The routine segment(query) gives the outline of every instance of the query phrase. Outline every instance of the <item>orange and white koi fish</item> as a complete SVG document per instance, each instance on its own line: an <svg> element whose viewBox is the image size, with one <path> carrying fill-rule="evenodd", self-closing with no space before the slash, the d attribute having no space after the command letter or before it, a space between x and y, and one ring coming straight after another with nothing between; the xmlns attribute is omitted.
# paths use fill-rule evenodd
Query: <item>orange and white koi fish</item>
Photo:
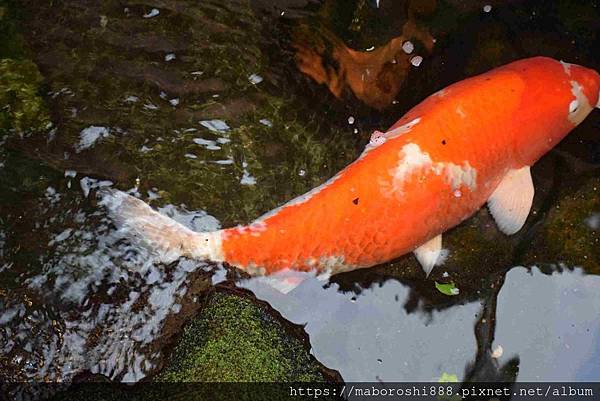
<svg viewBox="0 0 600 401"><path fill-rule="evenodd" d="M509 235L521 230L529 213L534 193L530 167L581 122L595 107L599 107L600 75L593 70L543 57L535 57L514 62L452 85L432 95L409 111L385 133L375 132L360 157L323 184L266 214L247 226L202 233L194 232L153 210L140 200L121 193L117 197L117 210L128 227L133 228L154 246L173 254L228 263L254 275L266 275L288 270L336 273L373 266L413 251L427 275L442 255L442 233L468 218L487 202L490 210L501 231Z"/></svg>

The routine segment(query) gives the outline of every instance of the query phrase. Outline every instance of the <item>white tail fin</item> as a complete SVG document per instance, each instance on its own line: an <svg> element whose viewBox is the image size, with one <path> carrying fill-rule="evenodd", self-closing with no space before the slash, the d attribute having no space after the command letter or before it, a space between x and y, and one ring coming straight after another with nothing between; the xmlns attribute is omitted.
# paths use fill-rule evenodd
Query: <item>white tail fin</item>
<svg viewBox="0 0 600 401"><path fill-rule="evenodd" d="M101 199L100 204L104 205L109 211L119 229L144 244L160 257L161 262L169 263L182 256L194 258L208 259L217 262L223 261L220 231L204 233L195 232L170 218L157 212L144 202L123 192L111 189L103 189L100 193Z"/></svg>

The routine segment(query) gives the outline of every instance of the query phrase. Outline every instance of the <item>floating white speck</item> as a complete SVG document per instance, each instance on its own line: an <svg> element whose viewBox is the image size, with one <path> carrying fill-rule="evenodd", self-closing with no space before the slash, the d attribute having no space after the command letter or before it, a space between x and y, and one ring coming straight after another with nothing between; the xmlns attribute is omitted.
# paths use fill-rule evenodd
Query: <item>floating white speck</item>
<svg viewBox="0 0 600 401"><path fill-rule="evenodd" d="M184 156L187 158L192 159L196 159L199 158L195 155L190 153L186 153Z"/></svg>
<svg viewBox="0 0 600 401"><path fill-rule="evenodd" d="M365 50L369 52L375 49L375 46L372 46L368 48Z"/></svg>
<svg viewBox="0 0 600 401"><path fill-rule="evenodd" d="M353 116L351 116L349 117L348 118L348 124L352 125L353 123L354 125L355 119Z"/></svg>
<svg viewBox="0 0 600 401"><path fill-rule="evenodd" d="M204 146L212 146L216 145L216 142L211 140L209 140L202 138L194 138L193 141L196 144Z"/></svg>
<svg viewBox="0 0 600 401"><path fill-rule="evenodd" d="M273 123L268 119L262 119L258 121L260 122L258 123L260 123L266 126L271 127L273 126Z"/></svg>
<svg viewBox="0 0 600 401"><path fill-rule="evenodd" d="M247 164L248 163L244 162L242 163L243 169L243 175L240 181L241 185L247 185L251 186L256 184L256 179L248 172L247 168Z"/></svg>
<svg viewBox="0 0 600 401"><path fill-rule="evenodd" d="M298 173L298 175L302 177L306 175L306 171L304 169L300 169Z"/></svg>
<svg viewBox="0 0 600 401"><path fill-rule="evenodd" d="M216 141L221 144L231 143L230 142L232 141L228 138L220 137L219 139L218 137Z"/></svg>
<svg viewBox="0 0 600 401"><path fill-rule="evenodd" d="M170 54L166 54L164 60L168 62L173 60L176 59L176 55L173 53L168 53Z"/></svg>
<svg viewBox="0 0 600 401"><path fill-rule="evenodd" d="M64 175L66 177L75 177L77 174L78 173L74 170L65 170Z"/></svg>
<svg viewBox="0 0 600 401"><path fill-rule="evenodd" d="M442 277L446 278L450 276L449 275L447 271L445 271L442 275Z"/></svg>
<svg viewBox="0 0 600 401"><path fill-rule="evenodd" d="M460 198L462 196L462 192L461 191L457 189L458 190L455 190L453 194L454 194L455 197Z"/></svg>
<svg viewBox="0 0 600 401"><path fill-rule="evenodd" d="M159 94L160 98L165 99L167 98L167 96L166 92L162 91Z"/></svg>
<svg viewBox="0 0 600 401"><path fill-rule="evenodd" d="M585 223L590 229L594 230L598 230L600 227L600 213L591 213L593 214L589 217L585 219Z"/></svg>
<svg viewBox="0 0 600 401"><path fill-rule="evenodd" d="M258 84L263 81L263 79L260 75L256 74L253 74L249 76L249 81L253 84L255 85Z"/></svg>
<svg viewBox="0 0 600 401"><path fill-rule="evenodd" d="M201 125L214 132L225 132L229 130L231 128L222 120L215 119L213 120L205 120L200 122Z"/></svg>
<svg viewBox="0 0 600 401"><path fill-rule="evenodd" d="M170 99L169 102L172 106L176 106L178 105L180 101L179 102L179 98L172 98L174 99Z"/></svg>
<svg viewBox="0 0 600 401"><path fill-rule="evenodd" d="M100 126L91 126L84 129L80 132L80 141L76 148L77 153L94 145L99 139L109 137L109 132L108 128Z"/></svg>
<svg viewBox="0 0 600 401"><path fill-rule="evenodd" d="M144 104L143 108L150 110L157 110L159 107L151 103Z"/></svg>
<svg viewBox="0 0 600 401"><path fill-rule="evenodd" d="M191 72L191 75L200 76L198 75L202 75L205 73L202 71L195 71Z"/></svg>
<svg viewBox="0 0 600 401"><path fill-rule="evenodd" d="M503 347L500 345L496 346L492 352L492 358L496 359L501 357L503 354Z"/></svg>
<svg viewBox="0 0 600 401"><path fill-rule="evenodd" d="M410 41L405 41L402 46L402 50L407 54L411 54L414 50L414 46L412 42Z"/></svg>
<svg viewBox="0 0 600 401"><path fill-rule="evenodd" d="M487 13L488 13L492 10L492 6L490 5L486 5L483 7L483 11Z"/></svg>
<svg viewBox="0 0 600 401"><path fill-rule="evenodd" d="M143 18L152 18L157 16L161 13L160 12L158 9L154 8L147 13L143 15Z"/></svg>
<svg viewBox="0 0 600 401"><path fill-rule="evenodd" d="M123 101L127 102L134 103L139 101L139 98L136 96L129 96Z"/></svg>
<svg viewBox="0 0 600 401"><path fill-rule="evenodd" d="M410 61L413 66L417 67L422 63L423 59L423 57L421 56L415 56L411 58Z"/></svg>
<svg viewBox="0 0 600 401"><path fill-rule="evenodd" d="M152 148L148 147L145 145L144 145L140 148L140 152L145 153L146 153L152 150Z"/></svg>
<svg viewBox="0 0 600 401"><path fill-rule="evenodd" d="M356 128L354 128L353 132L354 134L358 134L359 132L360 131Z"/></svg>

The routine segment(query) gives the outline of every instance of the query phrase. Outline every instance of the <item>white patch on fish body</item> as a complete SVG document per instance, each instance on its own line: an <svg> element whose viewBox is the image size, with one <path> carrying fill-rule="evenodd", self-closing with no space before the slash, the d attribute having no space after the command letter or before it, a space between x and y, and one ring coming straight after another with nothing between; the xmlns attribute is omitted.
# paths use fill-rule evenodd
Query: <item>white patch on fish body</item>
<svg viewBox="0 0 600 401"><path fill-rule="evenodd" d="M460 106L457 106L456 111L456 112L461 118L465 118L466 116L465 112L464 112Z"/></svg>
<svg viewBox="0 0 600 401"><path fill-rule="evenodd" d="M569 103L568 116L569 121L575 125L580 124L587 116L591 112L592 108L590 104L588 99L583 91L583 87L576 81L570 81L572 94L575 96L575 99Z"/></svg>
<svg viewBox="0 0 600 401"><path fill-rule="evenodd" d="M345 257L340 255L334 255L330 256L323 256L319 258L319 270L324 272L335 273L342 272L346 271L350 269L351 271L351 267L345 264Z"/></svg>
<svg viewBox="0 0 600 401"><path fill-rule="evenodd" d="M433 171L438 175L445 174L447 181L451 186L453 190L459 189L461 185L465 185L473 192L477 186L477 170L471 166L468 161L464 161L462 166L449 162L440 162L435 164Z"/></svg>
<svg viewBox="0 0 600 401"><path fill-rule="evenodd" d="M432 161L428 153L422 152L419 146L413 143L405 144L400 152L399 157L400 162L395 168L390 170L389 172L392 177L392 186L395 191L402 193L404 181L416 171L430 166L432 165Z"/></svg>
<svg viewBox="0 0 600 401"><path fill-rule="evenodd" d="M568 63L561 60L560 63L561 64L563 68L565 73L569 76L571 75L571 73L570 69L572 65L571 63Z"/></svg>
<svg viewBox="0 0 600 401"><path fill-rule="evenodd" d="M447 94L449 89L445 88L434 93L432 96L441 97L445 97Z"/></svg>
<svg viewBox="0 0 600 401"><path fill-rule="evenodd" d="M461 166L451 162L434 162L427 152L423 152L417 144L410 143L404 145L399 155L399 164L388 172L392 178L391 192L402 194L404 182L409 177L419 170L430 170L437 175L443 175L447 183L451 186L452 190L456 190L463 185L467 186L473 192L477 186L477 170L471 166L468 161L464 161ZM383 189L388 189L386 184Z"/></svg>
<svg viewBox="0 0 600 401"><path fill-rule="evenodd" d="M216 262L220 262L224 261L224 257L222 243L222 231L213 231L215 232L197 233L195 239L198 246L192 247L193 251L191 256L195 258L204 258Z"/></svg>

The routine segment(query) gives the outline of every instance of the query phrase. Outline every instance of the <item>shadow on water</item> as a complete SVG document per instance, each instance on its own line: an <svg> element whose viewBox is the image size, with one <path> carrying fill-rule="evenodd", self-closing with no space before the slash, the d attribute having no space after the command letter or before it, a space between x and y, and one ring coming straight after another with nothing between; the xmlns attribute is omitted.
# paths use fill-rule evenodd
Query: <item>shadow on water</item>
<svg viewBox="0 0 600 401"><path fill-rule="evenodd" d="M169 265L159 264L151 251L123 237L95 198L96 189L111 185L138 196L197 232L246 223L283 202L318 185L356 157L373 129L385 128L429 94L453 82L514 59L541 54L600 69L599 7L594 2L490 2L484 11L482 3L456 1L384 2L377 8L367 1L309 3L299 1L276 7L269 2L143 1L110 1L99 4L23 2L21 24L25 44L44 77L44 95L54 127L20 136L7 130L0 151L0 348L0 376L12 380L69 380L85 370L117 381L137 381L152 375L163 366L165 345L179 338L182 326L201 311L203 295L215 284L225 291L235 284L249 289L292 323L304 325L314 357L349 381L437 380L445 374L460 380L598 380L600 282L599 223L600 113L594 112L562 143L533 168L536 195L532 215L523 231L510 239L499 234L486 209L448 233L444 241L450 255L426 280L412 255L371 269L337 275L327 284L312 278L285 295L237 272L199 261L179 260ZM455 296L441 292L451 285L459 291ZM366 69L375 73L363 82Z"/></svg>

